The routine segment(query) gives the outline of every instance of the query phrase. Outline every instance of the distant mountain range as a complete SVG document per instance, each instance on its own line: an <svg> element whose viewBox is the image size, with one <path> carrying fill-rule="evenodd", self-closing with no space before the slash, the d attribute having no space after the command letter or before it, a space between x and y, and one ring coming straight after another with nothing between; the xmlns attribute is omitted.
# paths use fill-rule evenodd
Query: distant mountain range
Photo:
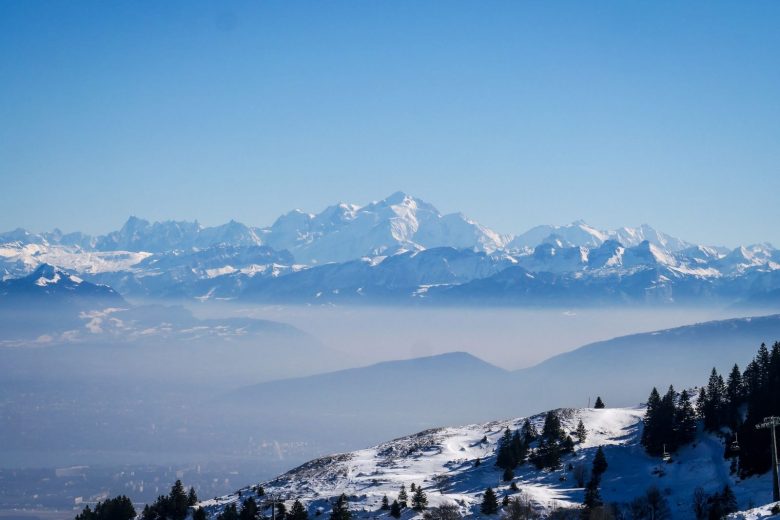
<svg viewBox="0 0 780 520"><path fill-rule="evenodd" d="M599 394L612 406L629 406L645 400L653 386L665 389L672 383L677 389L688 388L706 381L712 366L726 374L736 362L743 368L751 360L760 344L780 340L780 314L707 322L664 330L624 336L583 346L524 369L510 371L488 363L469 353L455 352L428 357L378 363L373 365L299 378L265 382L238 390L228 396L224 402L251 409L258 416L273 416L291 409L309 424L315 424L323 433L360 427L368 443L380 438L380 434L399 435L412 430L461 422L482 421L512 413L524 414L555 406L585 406ZM266 395L285 395L283 402L261 399ZM437 405L416 407L408 404L420 399ZM342 409L344 402L350 402L348 412ZM331 421L341 415L340 423Z"/></svg>
<svg viewBox="0 0 780 520"><path fill-rule="evenodd" d="M0 276L5 279L25 276L47 263L92 283L108 285L125 296L182 299L235 299L249 301L305 303L430 303L442 305L469 303L512 305L716 304L777 305L780 301L780 252L767 243L734 248L692 244L646 226L601 231L581 221L562 226L538 226L516 236L499 234L459 214L442 215L433 205L400 192L368 205L337 204L315 215L296 210L281 216L268 228L251 227L233 221L218 227L204 227L196 222L149 222L132 216L120 230L100 236L55 231L36 235L22 229L0 234Z"/></svg>

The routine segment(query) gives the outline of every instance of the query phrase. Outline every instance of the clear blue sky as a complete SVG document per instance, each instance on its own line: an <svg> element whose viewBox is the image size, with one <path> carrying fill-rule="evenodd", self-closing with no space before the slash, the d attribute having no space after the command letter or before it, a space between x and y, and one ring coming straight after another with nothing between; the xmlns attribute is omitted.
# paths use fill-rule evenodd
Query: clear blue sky
<svg viewBox="0 0 780 520"><path fill-rule="evenodd" d="M109 2L0 0L0 230L22 226L38 231L53 228L101 233L119 227L130 213L150 219L195 219L214 225L233 218L252 225L265 225L294 206L315 212L336 201L366 203L402 189L429 201L444 211L460 211L501 232L520 232L537 223L564 223L581 218L602 227L648 223L689 240L730 245L767 240L780 243L780 1L628 2L357 1L353 2Z"/></svg>

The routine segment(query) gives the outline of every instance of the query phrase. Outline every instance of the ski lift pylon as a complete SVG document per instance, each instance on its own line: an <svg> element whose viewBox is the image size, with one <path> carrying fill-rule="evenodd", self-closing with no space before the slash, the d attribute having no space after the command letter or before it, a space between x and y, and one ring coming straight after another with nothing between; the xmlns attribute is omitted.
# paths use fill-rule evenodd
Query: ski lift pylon
<svg viewBox="0 0 780 520"><path fill-rule="evenodd" d="M730 445L730 451L735 452L739 452L740 450L740 446L738 442L738 435L739 434L735 433L735 437L733 442Z"/></svg>

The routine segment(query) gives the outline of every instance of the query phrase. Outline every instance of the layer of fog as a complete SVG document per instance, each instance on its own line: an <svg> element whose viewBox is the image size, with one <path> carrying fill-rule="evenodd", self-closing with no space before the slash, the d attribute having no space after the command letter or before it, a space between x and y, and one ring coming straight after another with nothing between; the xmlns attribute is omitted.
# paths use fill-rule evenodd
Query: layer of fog
<svg viewBox="0 0 780 520"><path fill-rule="evenodd" d="M389 360L406 359L457 351L468 352L499 367L511 370L532 366L546 359L589 343L640 332L647 332L707 321L743 316L739 311L719 308L603 308L568 310L554 309L478 308L365 307L345 306L276 306L220 304L190 305L194 314L206 318L242 316L288 323L314 336L331 349L345 354L351 367Z"/></svg>
<svg viewBox="0 0 780 520"><path fill-rule="evenodd" d="M355 449L430 427L508 417L586 402L584 385L555 384L559 394L529 391L527 374L512 374L465 360L460 368L439 363L435 373L421 365L379 370L343 386L340 375L325 383L311 379L250 387L246 385L386 361L459 351L469 352L504 369L522 368L588 343L621 335L741 315L720 309L604 309L590 310L464 309L246 306L223 303L189 306L198 317L212 320L194 324L185 313L153 307L126 311L133 319L114 313L100 325L105 329L115 321L114 335L73 343L0 348L0 457L2 467L45 467L86 464L120 468L124 464L165 464L197 484L196 464L211 464L232 473L241 465L242 484L270 477L318 455ZM259 318L289 324L305 333L271 324L246 325L240 318ZM712 359L696 354L702 365L691 377L694 383L706 377ZM636 404L646 393L644 386L623 404ZM664 377L658 377L657 385L669 384ZM619 371L626 376L631 367L622 366ZM210 487L209 494L226 490ZM134 333L143 340L127 340Z"/></svg>

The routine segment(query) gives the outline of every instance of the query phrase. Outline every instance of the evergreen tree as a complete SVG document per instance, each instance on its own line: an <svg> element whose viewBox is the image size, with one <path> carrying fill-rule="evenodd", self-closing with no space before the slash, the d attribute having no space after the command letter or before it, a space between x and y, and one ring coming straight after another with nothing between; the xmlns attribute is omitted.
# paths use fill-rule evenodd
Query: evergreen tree
<svg viewBox="0 0 780 520"><path fill-rule="evenodd" d="M414 483L413 482L410 486L410 490L413 494L416 490L416 484Z"/></svg>
<svg viewBox="0 0 780 520"><path fill-rule="evenodd" d="M389 501L387 495L384 495L382 499L382 503L381 508L383 510L387 510L390 508Z"/></svg>
<svg viewBox="0 0 780 520"><path fill-rule="evenodd" d="M330 514L330 520L351 520L351 512L348 505L348 500L345 494L342 493L337 500Z"/></svg>
<svg viewBox="0 0 780 520"><path fill-rule="evenodd" d="M394 517L395 518L400 518L401 514L401 507L398 502L397 500L394 500L391 506L390 511L390 516Z"/></svg>
<svg viewBox="0 0 780 520"><path fill-rule="evenodd" d="M109 498L104 501L97 503L93 511L87 504L83 511L75 516L76 520L130 520L136 517L136 512L130 499L126 495L121 495L114 498Z"/></svg>
<svg viewBox="0 0 780 520"><path fill-rule="evenodd" d="M506 468L503 473L502 477L503 481L508 482L512 481L513 480L515 475L514 474L513 470L509 468Z"/></svg>
<svg viewBox="0 0 780 520"><path fill-rule="evenodd" d="M400 493L399 491L398 497L398 501L401 508L405 508L407 507L408 497L404 484L401 484Z"/></svg>
<svg viewBox="0 0 780 520"><path fill-rule="evenodd" d="M657 429L662 441L670 452L676 450L677 428L676 420L677 412L678 395L671 384L669 389L662 399L660 412L657 417L658 420Z"/></svg>
<svg viewBox="0 0 780 520"><path fill-rule="evenodd" d="M192 520L207 520L207 516L204 508L200 507L193 511Z"/></svg>
<svg viewBox="0 0 780 520"><path fill-rule="evenodd" d="M608 463L605 456L601 446L599 446L594 457L592 465L592 474L600 478L602 474L606 471L608 467Z"/></svg>
<svg viewBox="0 0 780 520"><path fill-rule="evenodd" d="M661 398L655 386L648 397L646 412L643 421L643 428L641 440L642 445L644 446L648 453L655 455L661 453L662 445L662 441L658 426L658 416L662 413Z"/></svg>
<svg viewBox="0 0 780 520"><path fill-rule="evenodd" d="M736 512L738 510L737 501L732 489L727 483L720 494L721 514L726 515Z"/></svg>
<svg viewBox="0 0 780 520"><path fill-rule="evenodd" d="M474 467L479 467L481 464L481 460L482 459L478 458L474 461Z"/></svg>
<svg viewBox="0 0 780 520"><path fill-rule="evenodd" d="M502 507L507 507L509 504L509 496L505 494L502 500Z"/></svg>
<svg viewBox="0 0 780 520"><path fill-rule="evenodd" d="M225 507L223 511L217 516L217 520L239 520L239 514L236 507L235 503L231 503Z"/></svg>
<svg viewBox="0 0 780 520"><path fill-rule="evenodd" d="M600 396L597 396L594 407L596 409L601 409L605 408L605 405L603 401Z"/></svg>
<svg viewBox="0 0 780 520"><path fill-rule="evenodd" d="M485 491L483 495L483 500L481 504L480 509L481 513L487 515L492 515L498 513L498 503L497 498L492 488L488 487Z"/></svg>
<svg viewBox="0 0 780 520"><path fill-rule="evenodd" d="M82 511L75 516L75 520L95 520L95 514L92 510L88 504ZM146 513L146 506L144 511Z"/></svg>
<svg viewBox="0 0 780 520"><path fill-rule="evenodd" d="M549 442L554 440L559 441L564 439L565 433L561 425L560 419L558 415L555 411L550 411L545 415L545 419L542 432L542 437Z"/></svg>
<svg viewBox="0 0 780 520"><path fill-rule="evenodd" d="M590 517L590 512L594 509L603 505L603 501L601 497L599 488L600 480L594 475L587 484L585 490L583 503L584 507L583 515L586 519Z"/></svg>
<svg viewBox="0 0 780 520"><path fill-rule="evenodd" d="M726 387L722 377L718 374L716 369L713 367L706 389L706 398L703 408L703 417L705 429L712 431L718 430L724 422L726 407L725 409L726 399Z"/></svg>
<svg viewBox="0 0 780 520"><path fill-rule="evenodd" d="M258 506L256 502L253 497L249 497L243 501L241 509L238 515L238 520L258 520L259 516L259 510Z"/></svg>
<svg viewBox="0 0 780 520"><path fill-rule="evenodd" d="M421 486L417 486L417 487L412 498L412 506L415 511L420 511L424 510L427 506L428 501L426 495L423 490Z"/></svg>
<svg viewBox="0 0 780 520"><path fill-rule="evenodd" d="M678 406L676 412L676 418L675 420L677 431L675 446L682 446L689 443L694 440L696 429L696 415L690 400L690 396L687 390L683 390L680 394L678 401Z"/></svg>
<svg viewBox="0 0 780 520"><path fill-rule="evenodd" d="M265 491L263 487L264 486L258 485L255 487L255 491L258 497L262 497L265 495Z"/></svg>
<svg viewBox="0 0 780 520"><path fill-rule="evenodd" d="M744 391L741 371L736 363L732 368L727 380L726 387L726 399L729 406L735 409L741 405L744 399Z"/></svg>
<svg viewBox="0 0 780 520"><path fill-rule="evenodd" d="M183 520L187 516L189 505L189 499L181 480L176 480L169 495L169 500L171 507L169 513L171 520Z"/></svg>
<svg viewBox="0 0 780 520"><path fill-rule="evenodd" d="M575 436L577 437L578 443L583 444L587 437L587 431L581 419L580 419L578 423L577 427L575 431Z"/></svg>
<svg viewBox="0 0 780 520"><path fill-rule="evenodd" d="M707 401L706 387L701 387L698 394L697 399L696 405L697 419L704 421L705 412L705 408Z"/></svg>
<svg viewBox="0 0 780 520"><path fill-rule="evenodd" d="M521 431L521 435L525 444L529 445L538 438L539 435L537 430L533 423L531 423L529 419L526 419L523 424Z"/></svg>
<svg viewBox="0 0 780 520"><path fill-rule="evenodd" d="M287 516L286 505L282 501L276 503L276 519L279 520L285 520L286 514Z"/></svg>
<svg viewBox="0 0 780 520"><path fill-rule="evenodd" d="M513 469L516 465L512 451L512 436L509 428L507 427L498 443L496 453L496 464L499 468L506 469Z"/></svg>
<svg viewBox="0 0 780 520"><path fill-rule="evenodd" d="M296 499L293 504L288 515L288 520L308 520L308 511L300 501L301 500ZM385 499L386 502L386 496Z"/></svg>
<svg viewBox="0 0 780 520"><path fill-rule="evenodd" d="M514 460L515 466L524 464L526 460L528 451L528 445L524 441L520 431L516 430L515 431L512 436L511 443L510 442L512 456Z"/></svg>
<svg viewBox="0 0 780 520"><path fill-rule="evenodd" d="M193 506L198 503L198 498L195 490L194 487L190 487L188 494L187 501L188 506L192 507Z"/></svg>

